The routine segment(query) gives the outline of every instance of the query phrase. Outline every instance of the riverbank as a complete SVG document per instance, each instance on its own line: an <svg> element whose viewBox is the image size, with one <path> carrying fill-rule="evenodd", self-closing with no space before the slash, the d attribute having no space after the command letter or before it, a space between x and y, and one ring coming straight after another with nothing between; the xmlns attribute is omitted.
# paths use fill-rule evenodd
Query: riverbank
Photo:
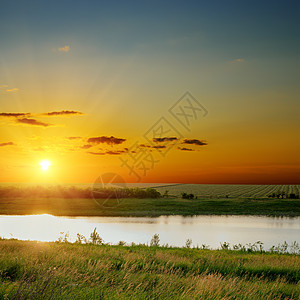
<svg viewBox="0 0 300 300"><path fill-rule="evenodd" d="M298 255L220 250L201 250L197 249L137 246L117 246L86 244L56 243L47 243L11 240L0 240L0 299L23 299L27 298L44 299L109 299L233 299L300 299L300 259Z"/></svg>
<svg viewBox="0 0 300 300"><path fill-rule="evenodd" d="M291 217L300 216L300 199L243 199L239 198L233 199L196 199L166 198L155 198L139 199L133 198L104 200L106 199L97 199L97 203L94 199L74 198L36 198L2 198L0 201L0 215L50 214L56 216L123 216L144 217L157 217L163 215L181 215L185 216L192 215L247 215L286 216Z"/></svg>

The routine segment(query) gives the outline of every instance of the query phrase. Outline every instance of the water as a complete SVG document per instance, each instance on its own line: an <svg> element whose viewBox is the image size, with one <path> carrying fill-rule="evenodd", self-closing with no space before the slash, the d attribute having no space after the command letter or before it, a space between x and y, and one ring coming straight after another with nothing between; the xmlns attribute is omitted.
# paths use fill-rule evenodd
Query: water
<svg viewBox="0 0 300 300"><path fill-rule="evenodd" d="M156 218L110 217L57 217L43 214L43 215L11 216L6 215L0 216L0 236L7 238L15 238L23 240L53 241L57 240L61 232L69 232L69 241L75 241L77 232L88 237L95 227L105 242L116 244L121 240L130 243L150 243L151 237L157 232L160 236L161 244L167 243L174 246L184 246L186 239L192 239L194 246L205 244L213 248L218 248L221 242L228 242L232 245L237 243L246 244L250 242L262 241L266 250L272 246L286 241L290 244L294 241L300 242L300 217L294 218L282 218L251 216L195 216L191 217L175 216L163 216Z"/></svg>

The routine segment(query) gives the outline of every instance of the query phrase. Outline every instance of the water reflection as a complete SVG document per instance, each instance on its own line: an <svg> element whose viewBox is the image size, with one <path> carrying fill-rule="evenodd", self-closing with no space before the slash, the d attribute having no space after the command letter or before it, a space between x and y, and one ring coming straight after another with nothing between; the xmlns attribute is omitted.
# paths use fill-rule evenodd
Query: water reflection
<svg viewBox="0 0 300 300"><path fill-rule="evenodd" d="M60 232L69 232L71 241L75 241L77 232L88 237L95 227L105 242L116 243L121 240L129 243L133 242L138 243L149 243L154 233L159 233L161 244L167 243L176 246L183 246L187 238L192 239L193 245L197 245L207 244L214 248L219 247L220 243L226 241L232 244L239 243L245 244L250 242L263 241L265 249L286 241L291 244L294 241L300 242L299 234L300 224L300 218L280 218L245 216L195 216L191 217L173 216L164 216L156 218L112 217L78 217L74 218L64 217L57 217L49 215L31 215L27 216L0 216L0 236L7 238L13 237L18 239L27 240L54 241L58 239Z"/></svg>

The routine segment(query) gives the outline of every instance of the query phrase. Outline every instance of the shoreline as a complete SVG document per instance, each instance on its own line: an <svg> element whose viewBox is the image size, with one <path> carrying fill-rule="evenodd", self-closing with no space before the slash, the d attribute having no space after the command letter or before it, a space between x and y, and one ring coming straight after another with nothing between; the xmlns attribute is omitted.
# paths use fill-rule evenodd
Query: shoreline
<svg viewBox="0 0 300 300"><path fill-rule="evenodd" d="M233 198L225 199L221 198L215 199L195 199L191 200L176 198L147 198L139 199L135 198L115 199L111 199L110 207L104 207L101 202L97 205L94 199L86 198L9 198L5 199L0 199L0 215L25 215L50 214L55 216L78 217L90 216L109 217L143 217L176 216L214 216L226 215L249 216L288 217L300 217L300 199L249 199ZM119 201L117 204L113 201Z"/></svg>

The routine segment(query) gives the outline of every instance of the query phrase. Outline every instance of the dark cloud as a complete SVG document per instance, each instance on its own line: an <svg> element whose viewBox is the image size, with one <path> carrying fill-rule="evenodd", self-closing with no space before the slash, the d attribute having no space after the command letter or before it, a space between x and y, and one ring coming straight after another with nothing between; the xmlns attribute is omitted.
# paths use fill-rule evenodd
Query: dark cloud
<svg viewBox="0 0 300 300"><path fill-rule="evenodd" d="M126 139L113 137L114 136L109 137L105 136L100 136L102 137L93 137L88 139L88 143L97 143L95 144L103 143L110 144L108 145L120 144L126 141Z"/></svg>
<svg viewBox="0 0 300 300"><path fill-rule="evenodd" d="M80 139L82 138L80 137L67 137L67 139L71 140Z"/></svg>
<svg viewBox="0 0 300 300"><path fill-rule="evenodd" d="M184 151L195 151L195 150L188 148L182 147L178 147L179 150Z"/></svg>
<svg viewBox="0 0 300 300"><path fill-rule="evenodd" d="M0 117L14 117L16 118L21 117L25 117L30 115L30 113L0 113Z"/></svg>
<svg viewBox="0 0 300 300"><path fill-rule="evenodd" d="M35 119L23 118L19 119L19 118L15 120L19 123L30 125L36 126L40 126L47 127L52 125L52 124L41 122Z"/></svg>
<svg viewBox="0 0 300 300"><path fill-rule="evenodd" d="M83 113L78 111L74 111L64 110L62 111L57 111L44 113L41 115L50 116L61 116L78 115L83 115Z"/></svg>
<svg viewBox="0 0 300 300"><path fill-rule="evenodd" d="M0 147L6 146L15 145L15 143L11 142L7 142L5 143L0 143Z"/></svg>
<svg viewBox="0 0 300 300"><path fill-rule="evenodd" d="M202 146L207 145L207 142L202 140L196 139L186 139L181 143L184 144L197 145Z"/></svg>
<svg viewBox="0 0 300 300"><path fill-rule="evenodd" d="M151 146L150 145L140 144L140 147L147 148L151 148Z"/></svg>
<svg viewBox="0 0 300 300"><path fill-rule="evenodd" d="M157 149L162 149L166 148L166 146L160 145L156 146L151 147Z"/></svg>
<svg viewBox="0 0 300 300"><path fill-rule="evenodd" d="M161 138L153 138L153 141L156 142L160 142L175 141L179 139L176 137L163 137Z"/></svg>
<svg viewBox="0 0 300 300"><path fill-rule="evenodd" d="M103 152L105 153L101 152L87 152L88 154L97 155L104 155L107 153Z"/></svg>
<svg viewBox="0 0 300 300"><path fill-rule="evenodd" d="M119 150L115 151L107 151L106 154L111 155L119 155L126 152L127 151L122 150Z"/></svg>

